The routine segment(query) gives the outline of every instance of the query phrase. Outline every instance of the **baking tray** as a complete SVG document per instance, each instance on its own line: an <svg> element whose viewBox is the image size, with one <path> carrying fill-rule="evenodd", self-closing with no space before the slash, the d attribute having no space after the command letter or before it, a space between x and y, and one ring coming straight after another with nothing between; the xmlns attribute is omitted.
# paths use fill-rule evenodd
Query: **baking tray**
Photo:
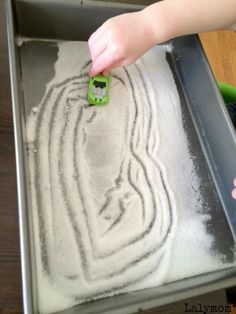
<svg viewBox="0 0 236 314"><path fill-rule="evenodd" d="M41 51L38 42L32 43L29 50L19 45L19 38L24 37L48 40L87 40L90 35L103 21L112 16L141 9L141 6L135 5L88 1L64 0L14 0L5 0L6 6L12 97L16 153L17 175L21 252L23 292L24 306L25 313L37 313L37 303L35 290L34 257L31 240L31 223L29 203L28 173L26 161L25 133L24 126L28 108L24 102L27 98L38 102L46 86L40 86L41 77L34 73L33 61L40 53L49 55L51 47ZM187 36L167 42L168 48L167 57L178 88L186 130L190 139L192 154L198 157L197 166L201 174L203 184L202 192L207 198L211 209L212 221L208 228L217 237L218 249L224 253L235 245L236 233L236 204L231 197L232 181L236 174L236 136L215 81L197 36ZM215 290L236 285L236 267L226 269L189 278L154 288L135 292L80 305L59 313L134 313L141 309L147 309L162 305ZM36 77L38 89L33 89L32 77ZM26 88L22 89L23 84Z"/></svg>

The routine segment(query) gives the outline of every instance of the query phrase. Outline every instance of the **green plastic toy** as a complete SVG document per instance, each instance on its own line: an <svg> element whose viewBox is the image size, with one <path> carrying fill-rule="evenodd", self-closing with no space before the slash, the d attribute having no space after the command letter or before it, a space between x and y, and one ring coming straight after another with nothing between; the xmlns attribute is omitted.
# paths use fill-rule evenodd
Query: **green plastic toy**
<svg viewBox="0 0 236 314"><path fill-rule="evenodd" d="M99 106L105 105L108 103L109 99L108 93L109 89L109 76L105 76L101 74L96 75L98 76L91 77L89 81L88 92L87 97L89 104Z"/></svg>
<svg viewBox="0 0 236 314"><path fill-rule="evenodd" d="M218 82L218 86L223 97L225 102L227 103L232 102L236 102L236 87L233 86L222 82Z"/></svg>

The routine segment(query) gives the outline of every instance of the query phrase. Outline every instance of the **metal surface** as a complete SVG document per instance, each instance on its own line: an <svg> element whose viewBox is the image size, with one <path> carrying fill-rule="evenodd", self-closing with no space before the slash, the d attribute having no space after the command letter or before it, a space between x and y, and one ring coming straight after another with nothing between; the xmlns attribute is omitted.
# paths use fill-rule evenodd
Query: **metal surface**
<svg viewBox="0 0 236 314"><path fill-rule="evenodd" d="M29 104L39 102L44 93L46 84L54 75L54 64L56 59L57 47L51 43L31 42L21 47L16 46L15 37L23 36L36 38L68 40L87 40L90 34L104 21L111 16L140 9L142 7L123 4L102 3L93 1L59 0L18 0L14 1L6 0L6 7L8 22L8 37L15 134L17 170L21 249L24 305L25 313L37 313L36 284L34 268L34 255L31 250L32 246L30 234L32 235L30 211L27 204L30 197L27 186L26 148L24 146L24 131L25 117L31 108ZM234 247L236 234L236 204L231 198L232 179L236 174L236 164L234 156L236 155L236 136L210 69L198 40L197 36L188 36L174 40L170 43L167 58L174 74L180 97L185 128L191 143L190 150L192 155L197 157L196 166L201 176L201 191L210 206L212 219L207 227L209 232L214 235L216 243L216 249L220 252L227 255L229 262L233 258L231 249ZM235 285L236 281L236 267L190 278L159 287L117 296L78 306L69 310L61 312L65 314L70 313L129 313L165 304L207 292ZM21 85L25 91L23 96Z"/></svg>
<svg viewBox="0 0 236 314"><path fill-rule="evenodd" d="M234 237L236 237L236 203L231 196L232 183L236 173L236 162L234 157L236 154L236 137L235 130L230 119L214 78L199 41L196 37L189 36L181 38L172 42L173 48L173 57L175 60L175 71L177 74L193 120L204 154L207 159L213 177L217 187L219 197L220 197L231 226Z"/></svg>
<svg viewBox="0 0 236 314"><path fill-rule="evenodd" d="M6 1L5 4L7 20L8 45L11 82L12 105L14 129L15 148L16 160L17 183L18 201L19 223L20 240L21 260L22 281L23 295L23 305L26 313L33 313L33 307L32 286L30 249L28 217L26 197L26 189L24 161L23 159L24 153L22 131L22 108L20 104L23 98L21 93L20 84L20 78L19 57L18 52L15 46L15 40L14 36L15 32L15 26L12 13L12 5L11 1Z"/></svg>

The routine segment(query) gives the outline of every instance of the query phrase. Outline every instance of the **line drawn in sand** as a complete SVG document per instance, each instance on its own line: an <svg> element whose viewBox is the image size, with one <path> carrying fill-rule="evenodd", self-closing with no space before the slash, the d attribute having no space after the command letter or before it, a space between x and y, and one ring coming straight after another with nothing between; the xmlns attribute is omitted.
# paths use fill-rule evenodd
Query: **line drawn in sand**
<svg viewBox="0 0 236 314"><path fill-rule="evenodd" d="M34 140L29 144L29 158L32 201L35 220L35 241L40 243L36 249L39 257L38 267L56 287L62 285L69 296L80 302L115 294L147 287L162 284L167 270L171 245L177 221L174 197L168 185L164 166L158 158L158 148L160 143L157 118L158 108L150 94L143 71L137 64L116 71L111 75L110 102L105 108L89 106L86 100L89 61L83 67L78 76L71 77L50 86L36 113L31 115L28 122L28 130L34 134Z"/></svg>

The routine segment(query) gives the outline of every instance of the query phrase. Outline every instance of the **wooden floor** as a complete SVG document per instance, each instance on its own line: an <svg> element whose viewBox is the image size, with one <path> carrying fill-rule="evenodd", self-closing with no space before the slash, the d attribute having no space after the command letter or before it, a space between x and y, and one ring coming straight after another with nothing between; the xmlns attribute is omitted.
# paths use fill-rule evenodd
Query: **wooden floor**
<svg viewBox="0 0 236 314"><path fill-rule="evenodd" d="M221 81L232 85L236 87L236 32L230 31L218 31L220 32L215 32L200 34L200 38L206 54L208 58L210 64L217 81Z"/></svg>

